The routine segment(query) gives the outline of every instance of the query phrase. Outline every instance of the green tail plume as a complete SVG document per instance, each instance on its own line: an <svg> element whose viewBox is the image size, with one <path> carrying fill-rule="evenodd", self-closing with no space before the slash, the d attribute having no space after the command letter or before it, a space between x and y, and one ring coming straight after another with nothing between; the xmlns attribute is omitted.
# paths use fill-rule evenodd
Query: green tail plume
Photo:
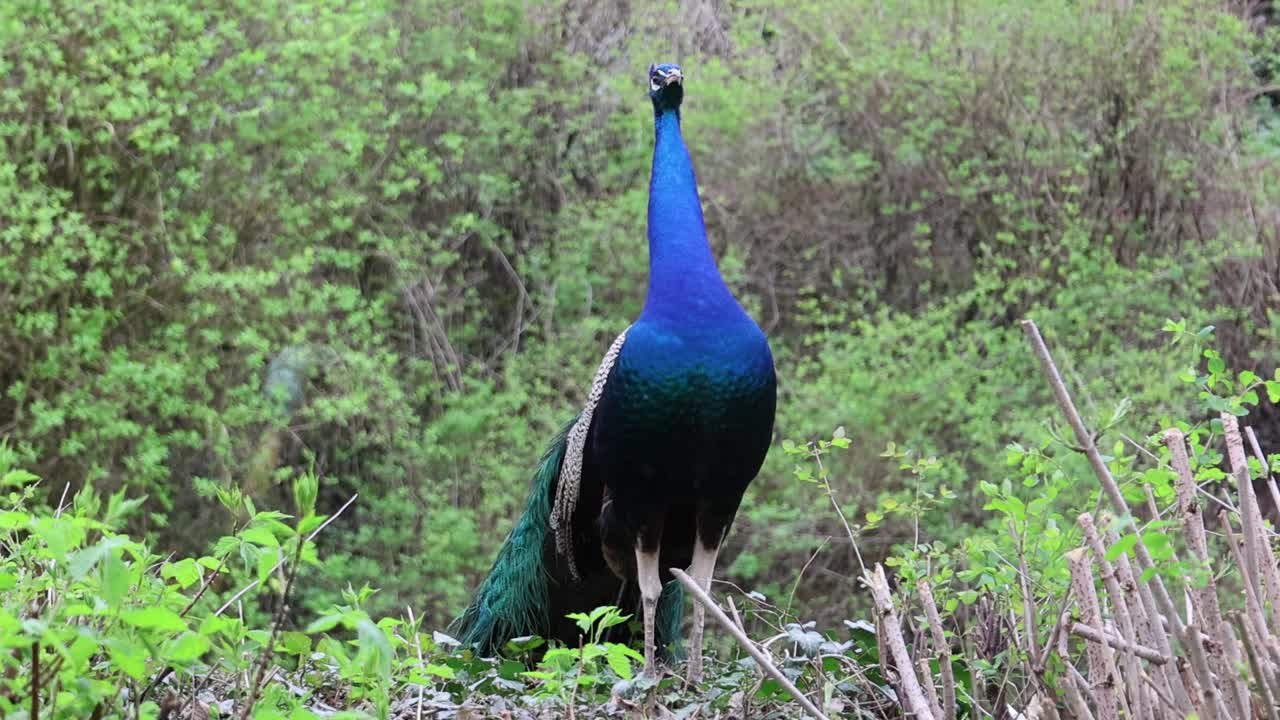
<svg viewBox="0 0 1280 720"><path fill-rule="evenodd" d="M562 563L556 564L550 526L551 506L566 451L569 422L554 439L535 471L525 511L504 541L489 572L476 591L472 602L450 626L450 634L482 656L496 655L511 638L535 634L573 646L578 643L576 624L564 620L564 615L574 612L589 612L599 605L616 604L625 612L638 613L640 602L635 583L622 583L605 567L602 557L578 558L580 567L594 567L595 571L575 579ZM683 616L683 591L678 582L669 582L659 602L655 628L657 644L664 657L675 660L679 655L678 639ZM635 643L643 637L621 637L611 635L610 640ZM592 509L582 507L578 510L589 513Z"/></svg>
<svg viewBox="0 0 1280 720"><path fill-rule="evenodd" d="M476 591L473 602L450 627L451 634L483 655L494 654L509 638L532 634L547 635L549 627L548 609L549 577L543 566L543 546L550 530L551 499L567 445L567 433L572 421L557 436L544 455L535 473L525 511L505 540L488 575Z"/></svg>

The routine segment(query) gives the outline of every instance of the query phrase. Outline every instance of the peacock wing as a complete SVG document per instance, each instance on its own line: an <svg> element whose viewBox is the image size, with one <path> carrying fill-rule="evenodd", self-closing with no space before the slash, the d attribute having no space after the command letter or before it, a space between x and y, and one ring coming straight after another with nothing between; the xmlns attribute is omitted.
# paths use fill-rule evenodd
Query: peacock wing
<svg viewBox="0 0 1280 720"><path fill-rule="evenodd" d="M617 337L607 351L593 379L585 406L567 434L565 454L557 485L550 518L550 525L554 534L557 553L566 560L570 573L575 580L580 579L572 546L573 515L580 492L587 438L594 413L599 403L610 375L620 355L629 329Z"/></svg>

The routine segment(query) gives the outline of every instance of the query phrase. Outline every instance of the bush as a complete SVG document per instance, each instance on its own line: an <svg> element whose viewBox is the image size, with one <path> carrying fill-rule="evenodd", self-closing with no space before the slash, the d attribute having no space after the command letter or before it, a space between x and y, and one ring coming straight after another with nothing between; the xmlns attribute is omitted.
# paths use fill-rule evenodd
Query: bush
<svg viewBox="0 0 1280 720"><path fill-rule="evenodd" d="M855 447L834 465L837 495L852 518L913 493L880 451L889 441L945 459L920 487L949 489L974 509L980 482L1003 478L999 447L1031 431L1048 396L1025 380L1029 361L1014 349L1013 320L1034 315L1075 363L1103 415L1124 395L1146 416L1187 408L1168 391L1186 356L1166 352L1149 330L1170 316L1217 326L1231 364L1268 369L1274 349L1275 165L1274 113L1258 102L1255 70L1274 65L1274 34L1258 34L1229 10L1179 2L1123 10L1043 2L942 9L919 1L706 7L624 9L589 3L367 3L356 8L259 3L201 4L104 2L84 6L18 1L0 6L0 284L14 290L0 297L0 431L27 465L59 484L148 498L127 529L164 547L194 552L235 527L236 515L208 500L237 486L269 503L285 498L283 479L306 467L323 477L321 508L361 498L322 539L328 581L303 588L302 604L318 609L338 600L336 588L378 580L371 612L411 605L439 618L455 612L513 520L540 447L580 404L594 362L641 302L650 116L636 77L655 56L679 56L691 77L686 126L702 185L709 228L727 276L772 335L783 383L778 435L796 439L843 424ZM789 460L776 452L752 490L725 560L735 579L775 592L833 528L811 519L812 488L791 481ZM262 385L270 360L301 348L311 360L298 413L283 421ZM850 565L846 555L824 557L836 580L799 590L799 600L841 611ZM984 519L974 510L931 519L928 532L953 538ZM906 536L892 518L872 536L882 553Z"/></svg>

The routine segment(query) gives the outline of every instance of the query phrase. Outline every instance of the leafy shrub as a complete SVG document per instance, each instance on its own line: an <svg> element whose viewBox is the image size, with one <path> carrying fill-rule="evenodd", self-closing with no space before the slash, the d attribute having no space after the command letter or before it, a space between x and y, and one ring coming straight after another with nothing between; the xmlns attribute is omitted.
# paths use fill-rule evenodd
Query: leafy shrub
<svg viewBox="0 0 1280 720"><path fill-rule="evenodd" d="M964 511L930 518L925 530L945 539L978 522L979 483L1003 478L999 447L1033 432L1045 392L1025 381L1029 361L1014 349L1013 319L1034 315L1075 363L1102 415L1130 395L1134 414L1178 413L1168 371L1187 362L1147 331L1169 315L1218 326L1229 364L1268 371L1274 349L1275 187L1275 119L1252 73L1275 65L1274 30L1258 33L1230 11L1182 1L1122 10L1039 1L941 9L918 0L707 7L617 7L571 1L533 8L513 1L323 6L103 2L89 6L16 1L0 6L0 259L0 342L0 432L33 471L108 496L124 486L147 503L127 520L134 535L193 554L234 526L235 515L209 500L235 486L277 505L294 470L316 468L325 507L361 498L321 539L327 582L301 587L300 605L318 610L340 600L336 588L375 582L374 614L412 605L436 619L455 612L513 519L539 448L579 405L594 362L641 302L650 116L636 74L656 56L679 56L691 80L685 124L699 171L709 227L727 277L771 332L784 384L778 435L791 438L843 424L853 445L830 469L837 496L851 518L911 492L881 449L890 441L945 460L918 487L955 492ZM809 514L813 488L791 482L789 460L776 452L750 495L724 562L736 578L774 594L834 528ZM298 413L283 421L262 388L269 362L299 347L312 357ZM799 600L839 612L851 568L846 554L821 558L829 583L802 587ZM866 539L881 557L907 528L894 515Z"/></svg>

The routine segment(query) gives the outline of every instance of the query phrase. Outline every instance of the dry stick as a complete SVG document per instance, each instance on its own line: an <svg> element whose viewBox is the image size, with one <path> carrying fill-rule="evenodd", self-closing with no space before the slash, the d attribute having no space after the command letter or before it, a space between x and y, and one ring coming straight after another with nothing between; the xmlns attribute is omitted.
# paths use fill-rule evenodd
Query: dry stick
<svg viewBox="0 0 1280 720"><path fill-rule="evenodd" d="M1154 569L1155 564L1130 515L1130 510L1093 439L1084 425L1047 347L1035 323L1025 319L1021 324L1054 394L1060 409L1066 417L1073 430L1079 446L1083 448L1108 500L1119 517L1128 518L1128 529L1136 535L1134 549L1142 570ZM1138 582L1137 586L1146 614L1153 624L1153 638L1162 653L1172 656L1173 652L1167 636L1157 624L1159 616L1157 606L1169 616L1169 620L1176 627L1181 627L1181 621L1171 600L1158 575L1154 575L1152 583ZM1181 683L1170 682L1179 710L1186 714L1192 712L1191 704Z"/></svg>
<svg viewBox="0 0 1280 720"><path fill-rule="evenodd" d="M1231 694L1237 716L1244 719L1252 718L1252 714L1249 691L1246 683L1240 672L1240 668L1245 667L1236 637L1229 623L1223 620L1218 633L1224 640L1225 664L1223 680L1230 679Z"/></svg>
<svg viewBox="0 0 1280 720"><path fill-rule="evenodd" d="M1069 672L1061 684L1067 699L1067 704L1075 720L1095 720L1081 692L1076 679L1079 673L1073 674Z"/></svg>
<svg viewBox="0 0 1280 720"><path fill-rule="evenodd" d="M1145 694L1142 690L1141 668L1134 650L1138 644L1134 627L1128 609L1125 594L1118 579L1115 568L1108 560L1091 514L1085 513L1078 516L1077 521L1083 531L1087 543L1094 555L1094 560L1100 571L1124 644L1124 678L1130 705L1137 717L1150 717L1150 710L1145 701Z"/></svg>
<svg viewBox="0 0 1280 720"><path fill-rule="evenodd" d="M1233 717L1225 706L1219 690L1213 680L1203 643L1198 638L1200 631L1197 623L1188 624L1180 639L1181 644L1188 649L1192 666L1199 683L1202 703L1200 707L1204 720L1215 720Z"/></svg>
<svg viewBox="0 0 1280 720"><path fill-rule="evenodd" d="M1070 633L1096 643L1104 643L1117 650L1132 654L1155 665L1163 665L1173 662L1171 658L1150 647L1139 644L1133 644L1104 630L1100 633L1092 627L1076 621L1069 626Z"/></svg>
<svg viewBox="0 0 1280 720"><path fill-rule="evenodd" d="M942 681L942 720L956 720L956 692L954 675L951 665L950 646L946 639L932 591L927 581L923 579L917 582L917 586L928 624L935 657L939 663Z"/></svg>
<svg viewBox="0 0 1280 720"><path fill-rule="evenodd" d="M882 678L887 682L892 683L893 674L890 672L889 665L890 654L885 639L885 634L881 617L877 613L875 617L875 634L877 645L877 661ZM906 710L905 706L908 702L900 688L895 688L895 692L901 703L904 703L904 711Z"/></svg>
<svg viewBox="0 0 1280 720"><path fill-rule="evenodd" d="M1277 572L1275 561L1268 542L1249 473L1236 417L1226 412L1220 414L1222 420L1230 464L1238 482L1245 549L1246 570L1250 573L1250 581L1257 582L1259 578L1265 582L1266 590L1265 596L1272 605L1273 621L1280 626L1280 576Z"/></svg>
<svg viewBox="0 0 1280 720"><path fill-rule="evenodd" d="M1098 717L1102 720L1113 720L1117 718L1117 700L1114 690L1114 663L1110 648L1105 642L1092 642L1086 644L1090 682L1096 690L1098 701L1096 708ZM1096 594L1092 570L1085 548L1077 548L1066 554L1069 563L1073 589L1085 625L1091 627L1099 637L1105 637L1098 598ZM1127 709L1123 712L1126 717L1133 717Z"/></svg>
<svg viewBox="0 0 1280 720"><path fill-rule="evenodd" d="M1086 706L1091 705L1097 708L1098 704L1097 699L1091 688L1090 683L1073 664L1066 664L1068 674L1074 685L1078 688Z"/></svg>
<svg viewBox="0 0 1280 720"><path fill-rule="evenodd" d="M1268 711L1270 720L1280 720L1280 714L1276 707L1275 696L1272 691L1269 675L1264 664L1265 657L1258 647L1252 631L1242 618L1239 613L1231 615L1244 646L1252 673L1257 680L1257 684L1264 704Z"/></svg>
<svg viewBox="0 0 1280 720"><path fill-rule="evenodd" d="M709 612L744 648L764 671L780 683L801 705L810 715L821 720L827 720L826 716L781 672L744 632L735 625L707 593L682 570L678 568L671 568L672 574Z"/></svg>
<svg viewBox="0 0 1280 720"><path fill-rule="evenodd" d="M1185 437L1181 431L1175 428L1164 432L1163 440L1170 452L1171 463L1176 473L1176 489L1184 536L1194 558L1207 571L1210 567L1210 560L1201 510L1196 494L1197 486L1190 467ZM1221 681L1233 674L1222 654L1239 656L1239 649L1227 647L1232 638L1223 634L1223 623L1217 595L1217 586L1210 571L1205 586L1192 589L1193 599L1200 617L1200 624L1206 625L1215 644L1210 660L1211 668ZM1247 716L1247 703L1234 708L1238 716ZM1239 699L1232 695L1233 703Z"/></svg>
<svg viewBox="0 0 1280 720"><path fill-rule="evenodd" d="M1149 645L1154 644L1151 629L1156 627L1146 613L1141 599L1138 594L1137 580L1134 575L1127 554L1121 554L1116 558L1114 569L1116 577L1125 592L1125 603L1139 641ZM1101 518L1106 529L1105 536L1107 546L1113 547L1119 543L1119 535L1110 526L1110 514L1104 513Z"/></svg>
<svg viewBox="0 0 1280 720"><path fill-rule="evenodd" d="M1266 480L1265 484L1273 501L1273 505L1277 513L1280 513L1280 488L1278 488L1274 477L1271 472L1269 465L1260 447L1252 427L1246 427L1245 432L1254 453L1259 462Z"/></svg>
<svg viewBox="0 0 1280 720"><path fill-rule="evenodd" d="M928 658L923 656L918 659L917 663L930 710L936 718L941 717L943 713L936 688L934 684L931 670Z"/></svg>
<svg viewBox="0 0 1280 720"><path fill-rule="evenodd" d="M1275 661L1280 652L1267 624L1261 601L1252 584L1246 581L1244 585L1245 596L1246 618L1251 633L1241 635L1248 641L1250 637L1255 639L1263 652L1259 658L1262 662L1261 673L1255 672L1259 678L1259 684L1268 687L1274 695L1280 696L1280 687L1271 668L1276 667ZM1237 567L1244 568L1238 539L1233 531L1228 514L1223 510L1219 515L1221 524L1227 537L1228 548Z"/></svg>
<svg viewBox="0 0 1280 720"><path fill-rule="evenodd" d="M1154 707L1164 706L1178 715L1178 710L1173 703L1172 699L1157 686L1153 677L1147 673L1143 672L1143 677L1146 689L1150 692L1152 702L1149 704Z"/></svg>
<svg viewBox="0 0 1280 720"><path fill-rule="evenodd" d="M904 692L916 717L922 720L936 720L924 696L905 645L900 624L895 612L887 579L881 565L876 564L874 570L863 578L871 590L882 624L887 643L897 665Z"/></svg>

